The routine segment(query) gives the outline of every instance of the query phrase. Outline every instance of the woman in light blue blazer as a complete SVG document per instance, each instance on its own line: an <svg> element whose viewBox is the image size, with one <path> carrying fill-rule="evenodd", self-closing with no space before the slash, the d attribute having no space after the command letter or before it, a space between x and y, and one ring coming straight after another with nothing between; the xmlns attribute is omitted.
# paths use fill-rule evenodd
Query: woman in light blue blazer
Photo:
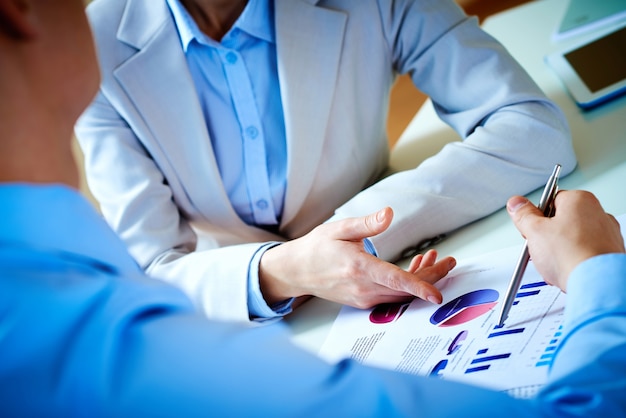
<svg viewBox="0 0 626 418"><path fill-rule="evenodd" d="M213 0L94 0L88 10L97 45L102 76L101 91L77 124L76 133L84 153L88 183L108 223L120 235L137 261L151 275L179 285L210 318L246 321L278 317L291 311L295 297L313 295L361 308L417 296L439 304L442 296L433 284L455 266L452 257L437 261L435 252L418 257L407 272L389 263L424 240L459 227L501 208L511 194L526 194L544 183L555 163L562 163L564 175L574 169L575 158L564 116L496 40L487 35L450 0L368 0L265 0L233 1L219 8ZM388 166L389 150L385 130L389 93L397 74L408 73L418 88L429 95L439 116L456 130L462 141L452 143L415 168L380 179ZM341 224L324 221L353 217L354 222Z"/></svg>

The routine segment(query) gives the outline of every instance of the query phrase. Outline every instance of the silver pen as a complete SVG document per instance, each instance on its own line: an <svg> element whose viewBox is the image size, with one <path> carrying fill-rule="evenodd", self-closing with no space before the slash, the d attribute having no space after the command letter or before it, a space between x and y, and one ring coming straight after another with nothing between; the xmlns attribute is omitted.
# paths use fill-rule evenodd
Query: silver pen
<svg viewBox="0 0 626 418"><path fill-rule="evenodd" d="M501 312L499 318L498 327L502 327L509 313L519 289L521 281L527 266L530 259L527 242L525 241L522 253L519 258L504 299ZM552 173L547 182L542 194L538 207L541 212L547 217L553 216L554 212L554 207L553 203L558 190L557 182L561 168L561 164L556 164Z"/></svg>

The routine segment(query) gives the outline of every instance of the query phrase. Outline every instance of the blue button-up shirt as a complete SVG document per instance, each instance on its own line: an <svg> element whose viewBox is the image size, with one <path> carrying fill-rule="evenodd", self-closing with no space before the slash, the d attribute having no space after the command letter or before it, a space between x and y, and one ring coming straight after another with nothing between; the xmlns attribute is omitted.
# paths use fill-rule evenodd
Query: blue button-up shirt
<svg viewBox="0 0 626 418"><path fill-rule="evenodd" d="M277 66L272 2L268 0L251 0L235 23L220 41L216 41L204 34L178 0L168 0L199 98L224 186L234 209L244 222L256 226L278 225L282 212L285 192L287 159L285 130Z"/></svg>
<svg viewBox="0 0 626 418"><path fill-rule="evenodd" d="M260 226L278 226L281 217L285 192L287 159L285 130L277 66L272 2L268 0L251 0L233 26L218 43L203 33L181 3L177 0L166 0L172 13L196 88L224 186L234 209L245 223ZM270 308L264 300L259 286L258 267L263 252L275 244L268 244L262 248L251 261L248 282L248 305L251 316L259 318L269 318L290 313L292 299Z"/></svg>

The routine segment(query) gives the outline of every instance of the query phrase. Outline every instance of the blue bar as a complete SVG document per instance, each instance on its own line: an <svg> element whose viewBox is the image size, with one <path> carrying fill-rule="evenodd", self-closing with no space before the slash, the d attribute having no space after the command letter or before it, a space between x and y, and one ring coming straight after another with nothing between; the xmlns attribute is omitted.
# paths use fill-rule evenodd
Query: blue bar
<svg viewBox="0 0 626 418"><path fill-rule="evenodd" d="M517 329L504 330L502 331L494 332L488 335L488 338L490 338L505 335L521 333L524 331L524 328L519 328Z"/></svg>
<svg viewBox="0 0 626 418"><path fill-rule="evenodd" d="M538 282L525 284L521 286L520 285L520 289L525 289L539 287L548 285L546 284L548 283L541 281L543 282Z"/></svg>
<svg viewBox="0 0 626 418"><path fill-rule="evenodd" d="M557 347L555 346L550 346L546 347L545 351L547 352L550 351L555 351Z"/></svg>
<svg viewBox="0 0 626 418"><path fill-rule="evenodd" d="M478 355L486 353L489 350L487 349L482 349L478 351L477 354Z"/></svg>
<svg viewBox="0 0 626 418"><path fill-rule="evenodd" d="M553 335L556 337L560 337L562 334L562 332L557 332Z"/></svg>
<svg viewBox="0 0 626 418"><path fill-rule="evenodd" d="M514 301L512 305L513 305L513 306L518 304L520 302L518 301Z"/></svg>
<svg viewBox="0 0 626 418"><path fill-rule="evenodd" d="M549 354L544 354L540 356L540 359L544 360L546 359L550 359L554 358L555 354L556 353L547 353Z"/></svg>
<svg viewBox="0 0 626 418"><path fill-rule="evenodd" d="M484 362L494 360L509 358L511 354L509 353L505 353L507 354L503 354L490 356L479 358L472 360L471 364L475 364Z"/></svg>
<svg viewBox="0 0 626 418"><path fill-rule="evenodd" d="M540 290L536 290L534 291L524 292L520 292L516 294L516 298L526 297L528 296L532 296L536 295L540 293Z"/></svg>
<svg viewBox="0 0 626 418"><path fill-rule="evenodd" d="M550 341L549 344L552 345L556 344L558 341L558 339L554 339Z"/></svg>
<svg viewBox="0 0 626 418"><path fill-rule="evenodd" d="M465 372L465 374L486 370L491 366L489 365L482 365L484 366L480 366L472 368L468 368Z"/></svg>
<svg viewBox="0 0 626 418"><path fill-rule="evenodd" d="M551 365L552 361L543 361L536 363L536 367L547 366Z"/></svg>

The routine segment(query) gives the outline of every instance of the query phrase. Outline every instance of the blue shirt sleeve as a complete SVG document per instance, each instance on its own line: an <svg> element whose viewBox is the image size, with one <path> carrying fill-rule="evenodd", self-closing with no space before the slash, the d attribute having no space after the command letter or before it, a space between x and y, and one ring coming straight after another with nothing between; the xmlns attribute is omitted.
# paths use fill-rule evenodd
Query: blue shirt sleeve
<svg viewBox="0 0 626 418"><path fill-rule="evenodd" d="M623 395L626 391L626 339L626 254L608 254L591 258L582 263L572 272L568 282L564 327L565 336L558 349L550 373L549 382L540 393L539 398L549 405L549 410L556 415L557 411L566 412L572 416L623 416L626 412L626 399Z"/></svg>
<svg viewBox="0 0 626 418"><path fill-rule="evenodd" d="M271 306L267 304L260 290L259 275L259 266L262 255L269 249L281 244L277 242L270 242L259 248L252 259L250 263L248 278L248 305L251 318L258 322L263 322L281 317L292 312L292 305L295 298L291 298Z"/></svg>

